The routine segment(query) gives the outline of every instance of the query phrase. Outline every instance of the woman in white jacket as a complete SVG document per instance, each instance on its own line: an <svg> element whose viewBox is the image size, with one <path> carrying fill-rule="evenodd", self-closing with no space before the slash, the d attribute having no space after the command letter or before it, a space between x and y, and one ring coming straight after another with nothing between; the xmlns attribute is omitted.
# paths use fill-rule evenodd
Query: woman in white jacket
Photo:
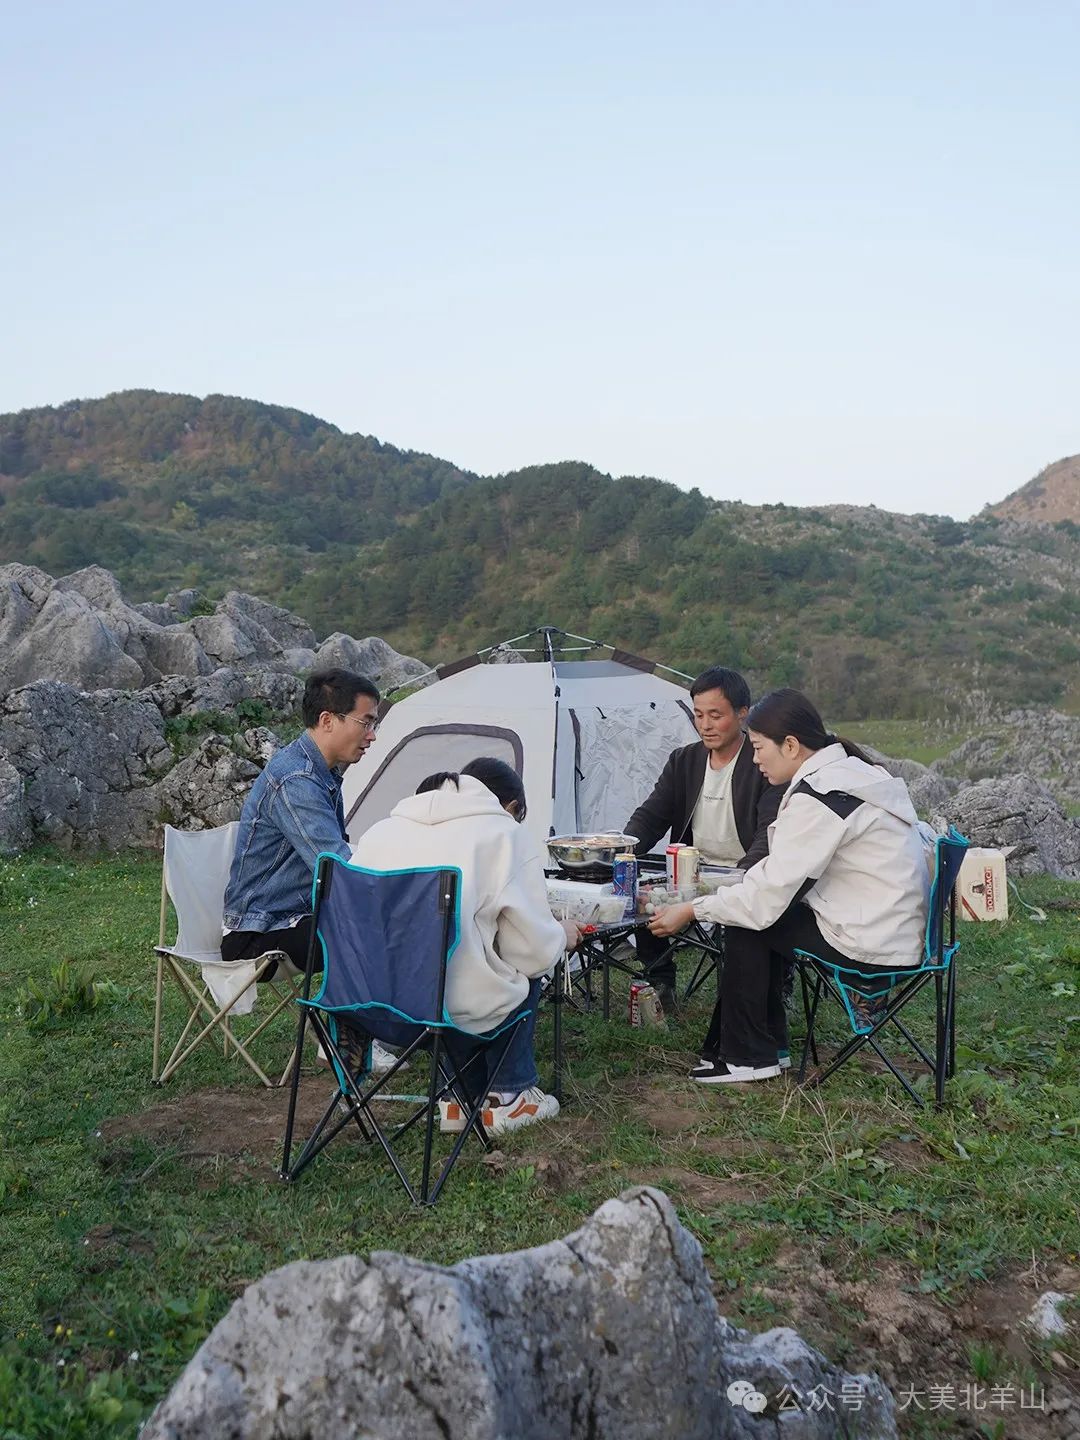
<svg viewBox="0 0 1080 1440"><path fill-rule="evenodd" d="M559 1102L540 1088L533 1049L533 1037L541 977L551 971L566 949L575 947L581 936L576 925L555 920L548 904L541 857L522 825L526 803L520 776L503 761L485 756L468 764L460 774L445 772L428 777L413 795L396 805L388 818L373 825L355 844L353 862L376 869L437 866L458 868L461 877L459 890L460 940L447 968L445 1004L456 1025L472 1034L485 1034L503 1025L511 1015L528 1005L532 1016L516 1028L509 1050L491 1086L490 1071L481 1077L490 1098L481 1118L486 1129L497 1134L558 1115ZM465 1121L460 1105L443 1101L441 1121L443 1130L462 1130ZM449 1039L460 1066L472 1050Z"/></svg>
<svg viewBox="0 0 1080 1440"><path fill-rule="evenodd" d="M765 696L748 712L747 727L756 763L770 783L788 785L769 835L769 853L736 884L689 904L665 908L649 925L657 936L673 935L695 917L725 925L722 993L692 1077L702 1083L753 1081L778 1075L788 1048L782 972L798 948L866 975L859 989L878 996L890 987L882 972L917 965L922 957L928 905L929 879L916 816L904 783L870 761L857 747L827 732L814 705L796 690L780 689ZM870 1018L880 1002L865 1002Z"/></svg>

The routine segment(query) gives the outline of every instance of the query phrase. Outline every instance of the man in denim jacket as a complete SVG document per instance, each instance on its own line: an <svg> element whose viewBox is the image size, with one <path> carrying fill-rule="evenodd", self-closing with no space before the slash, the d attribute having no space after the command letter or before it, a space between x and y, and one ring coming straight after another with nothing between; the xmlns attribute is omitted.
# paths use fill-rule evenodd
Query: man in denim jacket
<svg viewBox="0 0 1080 1440"><path fill-rule="evenodd" d="M227 962L255 959L271 950L284 951L299 969L305 965L311 922L311 888L316 857L325 850L348 859L352 851L346 835L339 770L361 759L375 738L379 692L371 680L340 668L312 674L305 685L302 707L305 732L274 755L255 782L242 809L237 845L225 895L222 958Z"/></svg>

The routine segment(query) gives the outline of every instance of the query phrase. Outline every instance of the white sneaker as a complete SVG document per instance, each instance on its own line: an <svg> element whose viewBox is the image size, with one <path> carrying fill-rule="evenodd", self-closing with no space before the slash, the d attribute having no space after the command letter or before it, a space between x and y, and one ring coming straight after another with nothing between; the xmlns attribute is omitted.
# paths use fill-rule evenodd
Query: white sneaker
<svg viewBox="0 0 1080 1440"><path fill-rule="evenodd" d="M386 1074L398 1061L398 1053L384 1046L378 1040L373 1040L371 1047L370 1065L371 1073L378 1075ZM409 1061L399 1066L399 1070L405 1070L409 1068Z"/></svg>
<svg viewBox="0 0 1080 1440"><path fill-rule="evenodd" d="M371 1058L370 1073L377 1075L386 1074L398 1059L395 1052L383 1046L376 1040L371 1041ZM317 1063L320 1068L328 1070L331 1066L331 1062L320 1042L317 1048ZM406 1062L398 1068L406 1071L409 1067L409 1062ZM343 1050L343 1058L350 1058Z"/></svg>
<svg viewBox="0 0 1080 1440"><path fill-rule="evenodd" d="M486 1106L481 1114L481 1122L488 1134L499 1135L545 1120L554 1118L561 1112L558 1098L542 1091L538 1085L525 1090L508 1103Z"/></svg>
<svg viewBox="0 0 1080 1440"><path fill-rule="evenodd" d="M691 1078L696 1082L702 1084L743 1083L778 1077L781 1073L780 1063L756 1067L734 1065L721 1061L700 1061L691 1072Z"/></svg>

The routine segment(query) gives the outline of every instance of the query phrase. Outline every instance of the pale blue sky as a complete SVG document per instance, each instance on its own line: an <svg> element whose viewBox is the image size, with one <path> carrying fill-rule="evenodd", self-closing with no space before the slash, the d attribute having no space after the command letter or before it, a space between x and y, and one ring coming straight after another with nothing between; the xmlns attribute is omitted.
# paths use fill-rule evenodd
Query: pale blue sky
<svg viewBox="0 0 1080 1440"><path fill-rule="evenodd" d="M236 394L298 406L340 425L490 473L567 457L750 501L853 502L966 516L1080 446L1080 3L562 3L229 3L0 3L1 411L133 387Z"/></svg>

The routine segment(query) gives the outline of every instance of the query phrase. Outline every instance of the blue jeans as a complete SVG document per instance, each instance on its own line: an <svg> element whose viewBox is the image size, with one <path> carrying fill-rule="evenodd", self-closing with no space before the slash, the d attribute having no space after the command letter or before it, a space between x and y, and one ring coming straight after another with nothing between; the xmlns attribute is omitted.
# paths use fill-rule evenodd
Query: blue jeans
<svg viewBox="0 0 1080 1440"><path fill-rule="evenodd" d="M528 995L522 1005L503 1023L507 1025L514 1016L529 1012L526 1018L515 1026L505 1058L493 1076L494 1067L505 1040L504 1034L488 1047L478 1046L460 1032L446 1032L444 1042L458 1067L463 1069L466 1063L481 1051L482 1055L464 1076L470 1090L477 1094L485 1093L493 1087L502 1092L517 1094L537 1084L539 1079L534 1054L534 1037L541 984L539 978L530 982Z"/></svg>

